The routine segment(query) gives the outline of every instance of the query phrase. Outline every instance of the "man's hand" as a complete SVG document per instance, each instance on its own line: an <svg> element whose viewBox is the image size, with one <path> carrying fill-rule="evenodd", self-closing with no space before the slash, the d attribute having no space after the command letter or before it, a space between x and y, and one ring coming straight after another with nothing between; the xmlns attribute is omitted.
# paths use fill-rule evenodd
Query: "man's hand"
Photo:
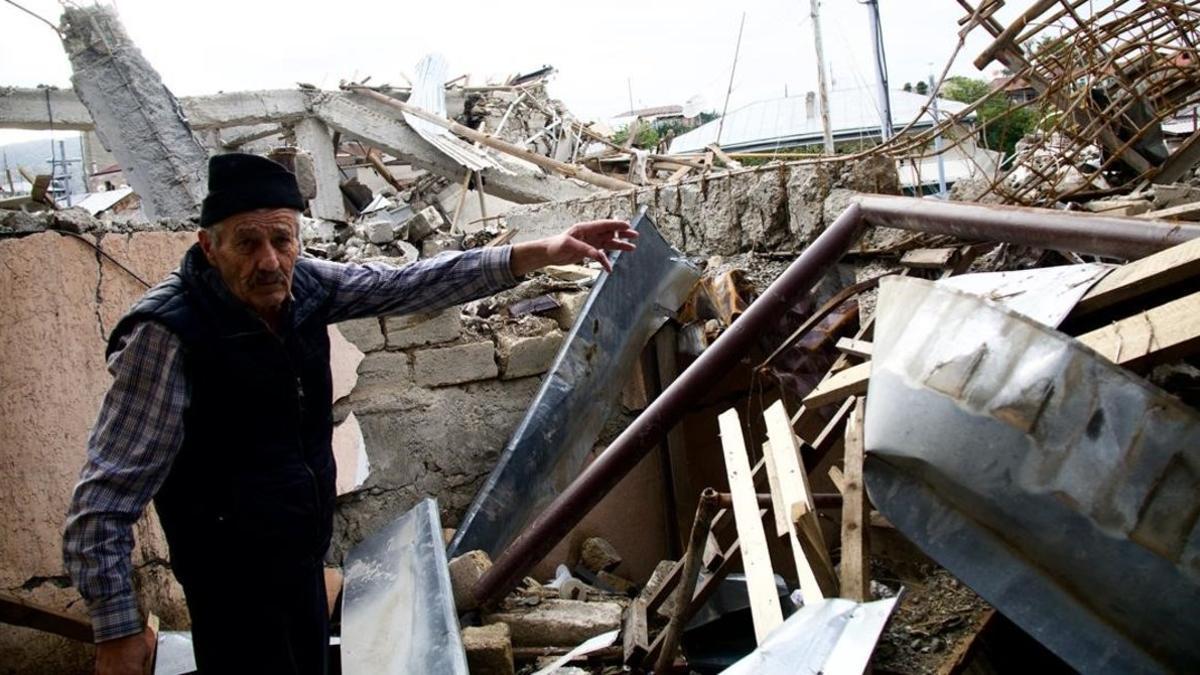
<svg viewBox="0 0 1200 675"><path fill-rule="evenodd" d="M95 671L96 675L146 675L151 672L152 660L155 644L155 634L148 626L142 633L100 642L96 646L96 654Z"/></svg>
<svg viewBox="0 0 1200 675"><path fill-rule="evenodd" d="M510 264L514 275L518 277L548 265L575 263L587 258L595 260L608 272L612 271L611 264L605 251L632 251L637 247L631 242L639 236L627 221L609 220L600 220L577 223L565 232L557 236L513 245Z"/></svg>

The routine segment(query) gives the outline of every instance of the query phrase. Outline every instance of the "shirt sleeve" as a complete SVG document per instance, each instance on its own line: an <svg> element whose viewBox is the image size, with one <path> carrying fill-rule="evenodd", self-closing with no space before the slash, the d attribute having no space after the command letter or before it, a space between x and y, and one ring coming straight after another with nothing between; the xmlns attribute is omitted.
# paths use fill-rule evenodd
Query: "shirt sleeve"
<svg viewBox="0 0 1200 675"><path fill-rule="evenodd" d="M65 567L88 606L96 642L110 640L141 632L143 624L131 582L133 537L132 528L165 479L183 441L183 415L189 396L183 368L181 344L176 336L157 322L143 322L134 328L120 350L111 355L107 363L113 379L87 443L87 459L73 494L65 526L63 550Z"/></svg>
<svg viewBox="0 0 1200 675"><path fill-rule="evenodd" d="M518 282L511 272L511 245L450 252L399 267L380 263L344 264L315 259L309 261L319 277L334 290L327 321L333 323L362 317L435 311L490 295L513 286Z"/></svg>

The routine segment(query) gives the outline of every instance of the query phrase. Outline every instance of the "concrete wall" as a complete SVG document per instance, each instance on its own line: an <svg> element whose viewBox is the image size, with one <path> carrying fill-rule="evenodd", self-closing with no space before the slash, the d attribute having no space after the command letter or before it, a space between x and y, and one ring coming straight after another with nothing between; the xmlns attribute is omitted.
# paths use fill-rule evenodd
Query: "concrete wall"
<svg viewBox="0 0 1200 675"><path fill-rule="evenodd" d="M518 229L517 242L555 234L575 222L603 218L629 219L644 205L669 241L684 252L695 255L730 255L753 250L797 250L806 246L844 209L855 192L900 194L899 180L894 161L882 156L857 160L845 160L811 164L782 164L697 179L675 185L657 186L616 193L604 193L573 200L518 206L505 213L507 226ZM871 248L890 239L891 232L867 232L861 246Z"/></svg>

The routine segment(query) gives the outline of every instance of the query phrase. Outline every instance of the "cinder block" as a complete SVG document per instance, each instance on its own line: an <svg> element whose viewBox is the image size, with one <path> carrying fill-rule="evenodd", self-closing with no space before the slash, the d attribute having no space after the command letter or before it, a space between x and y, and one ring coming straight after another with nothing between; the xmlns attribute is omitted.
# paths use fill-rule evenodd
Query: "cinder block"
<svg viewBox="0 0 1200 675"><path fill-rule="evenodd" d="M337 325L343 336L361 351L365 353L385 348L385 340L379 319L372 317L341 322Z"/></svg>
<svg viewBox="0 0 1200 675"><path fill-rule="evenodd" d="M502 379L513 379L542 374L549 369L561 346L564 336L560 330L553 330L551 333L539 336L519 337L500 334L498 338L499 355L502 366Z"/></svg>
<svg viewBox="0 0 1200 675"><path fill-rule="evenodd" d="M509 625L514 646L566 646L573 647L592 637L618 628L621 624L622 606L614 602L594 602L558 599L547 599L532 607L518 607L506 612L484 616L486 623L502 622Z"/></svg>
<svg viewBox="0 0 1200 675"><path fill-rule="evenodd" d="M556 320L563 331L569 331L583 308L589 294L586 290L579 292L563 292L556 294L556 299L561 306L549 315Z"/></svg>
<svg viewBox="0 0 1200 675"><path fill-rule="evenodd" d="M509 627L502 622L479 627L470 626L462 629L462 639L471 675L513 675L514 671L513 653Z"/></svg>
<svg viewBox="0 0 1200 675"><path fill-rule="evenodd" d="M387 349L404 349L412 347L448 342L458 339L462 326L460 309L455 307L437 313L413 314L401 316L389 316L384 319L384 329Z"/></svg>
<svg viewBox="0 0 1200 675"><path fill-rule="evenodd" d="M456 609L461 613L475 608L475 602L471 590L478 581L492 567L492 562L486 552L478 550L473 550L457 557L450 561L448 566Z"/></svg>
<svg viewBox="0 0 1200 675"><path fill-rule="evenodd" d="M496 378L499 373L495 358L494 345L490 341L472 343L448 347L424 349L414 352L414 372L416 384L425 387L433 387Z"/></svg>

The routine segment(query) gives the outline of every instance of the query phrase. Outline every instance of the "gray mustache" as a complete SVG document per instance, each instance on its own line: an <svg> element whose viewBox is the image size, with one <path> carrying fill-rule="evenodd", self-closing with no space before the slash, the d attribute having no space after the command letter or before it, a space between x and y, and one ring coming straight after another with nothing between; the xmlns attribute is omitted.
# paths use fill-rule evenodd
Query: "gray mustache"
<svg viewBox="0 0 1200 675"><path fill-rule="evenodd" d="M280 272L273 273L258 273L252 280L252 286L262 286L278 284L282 284L286 282L286 277Z"/></svg>

